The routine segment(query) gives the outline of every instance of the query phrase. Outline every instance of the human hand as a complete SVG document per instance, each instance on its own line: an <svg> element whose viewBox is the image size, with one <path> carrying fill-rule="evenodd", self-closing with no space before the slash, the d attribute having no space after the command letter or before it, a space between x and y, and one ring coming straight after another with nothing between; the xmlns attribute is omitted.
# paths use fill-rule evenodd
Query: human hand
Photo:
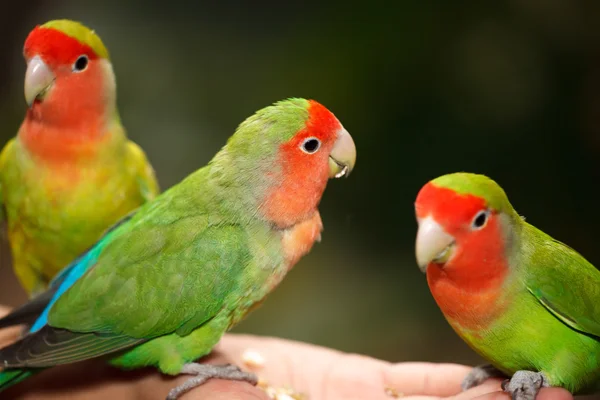
<svg viewBox="0 0 600 400"><path fill-rule="evenodd" d="M364 356L344 353L312 345L280 339L231 334L225 336L210 356L202 361L218 364L233 363L245 369L250 369L244 364L243 355L247 349L254 349L265 358L263 367L252 370L272 387L289 387L305 395L304 400L393 400L395 394L405 400L434 400L446 398L454 400L463 400L476 398L480 400L510 400L509 396L500 390L500 380L491 380L480 386L460 394L460 383L469 371L469 367L451 364L415 363L403 363L393 364ZM136 371L121 371L111 367L101 360L92 361L52 368L0 394L0 399L26 399L47 400L66 399L77 400L112 399L164 399L170 389L186 380L189 376L167 377L150 368ZM218 380L214 379L182 396L181 400L265 400L270 399L264 391L247 383ZM572 396L563 389L551 388L542 390L536 400L573 400ZM16 339L19 329L0 330L0 347ZM9 310L0 308L0 316Z"/></svg>

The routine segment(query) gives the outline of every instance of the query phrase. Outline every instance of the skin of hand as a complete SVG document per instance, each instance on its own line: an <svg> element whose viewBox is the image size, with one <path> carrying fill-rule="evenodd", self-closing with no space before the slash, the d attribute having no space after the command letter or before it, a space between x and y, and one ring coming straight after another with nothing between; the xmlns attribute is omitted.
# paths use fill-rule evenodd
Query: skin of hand
<svg viewBox="0 0 600 400"><path fill-rule="evenodd" d="M410 362L394 364L364 356L344 353L312 345L280 339L245 335L229 334L224 337L210 356L202 361L217 364L232 363L253 371L272 387L289 387L305 395L305 400L394 400L393 396L385 392L388 388L404 400L470 399L487 400L510 400L509 395L500 391L500 380L490 380L482 385L460 394L460 382L472 368L465 366L450 364L416 363ZM174 378L162 375L152 368L125 372L109 366L101 360L93 360L48 370L34 377L24 385L18 385L0 394L0 399L39 400L67 399L71 400L120 399L164 399L171 388L189 378L185 376ZM247 383L213 379L183 396L181 400L269 400L267 394L262 390ZM540 390L537 400L574 400L565 389L550 388ZM261 367L252 369L244 364L242 356L247 349L254 349L264 357L265 361ZM0 347L12 342L19 334L19 328L0 330ZM9 309L0 306L0 315L6 314Z"/></svg>

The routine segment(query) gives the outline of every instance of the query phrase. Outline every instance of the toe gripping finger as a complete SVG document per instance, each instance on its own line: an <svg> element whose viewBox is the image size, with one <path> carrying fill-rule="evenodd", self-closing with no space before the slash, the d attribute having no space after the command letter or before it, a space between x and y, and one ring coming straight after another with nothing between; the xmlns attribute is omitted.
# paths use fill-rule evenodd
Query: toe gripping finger
<svg viewBox="0 0 600 400"><path fill-rule="evenodd" d="M550 387L548 380L543 373L531 371L518 371L509 379L504 381L501 386L502 390L510 394L513 400L533 400L536 398L537 394L542 387Z"/></svg>
<svg viewBox="0 0 600 400"><path fill-rule="evenodd" d="M490 364L487 364L474 367L464 379L461 385L463 391L467 390L474 387L478 386L488 379L492 378L503 377L507 376L502 372Z"/></svg>
<svg viewBox="0 0 600 400"><path fill-rule="evenodd" d="M222 365L217 365L194 363L184 364L180 374L195 375L182 384L172 389L165 400L176 400L182 395L192 389L200 386L212 378L247 382L255 386L258 380L255 374L243 371L238 367L232 364Z"/></svg>

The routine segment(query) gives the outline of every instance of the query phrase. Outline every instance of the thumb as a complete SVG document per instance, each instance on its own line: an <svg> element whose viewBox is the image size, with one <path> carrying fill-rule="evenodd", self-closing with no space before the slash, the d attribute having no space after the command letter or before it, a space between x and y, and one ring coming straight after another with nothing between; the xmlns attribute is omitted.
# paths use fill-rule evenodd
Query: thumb
<svg viewBox="0 0 600 400"><path fill-rule="evenodd" d="M19 337L21 330L21 326L9 327L11 328L0 329L0 348L4 347L10 344L15 341ZM10 312L10 308L4 306L0 306L0 317L2 317Z"/></svg>

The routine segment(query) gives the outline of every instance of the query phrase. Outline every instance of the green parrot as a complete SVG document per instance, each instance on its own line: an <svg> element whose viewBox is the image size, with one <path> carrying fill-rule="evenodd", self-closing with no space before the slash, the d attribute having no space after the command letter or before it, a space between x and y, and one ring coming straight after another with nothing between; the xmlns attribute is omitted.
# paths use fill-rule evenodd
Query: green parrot
<svg viewBox="0 0 600 400"><path fill-rule="evenodd" d="M50 295L41 295L13 313L30 315L37 310L38 317L27 335L14 344L0 350L0 364L6 368L0 375L0 391L26 378L41 369L108 355L112 364L125 369L154 366L167 375L190 374L195 376L170 392L167 398L172 399L212 378L256 381L256 377L233 366L216 366L194 363L196 359L209 353L225 332L236 324L274 289L299 259L321 238L322 222L317 208L329 178L347 176L355 165L356 151L352 138L332 113L316 101L290 98L263 109L242 123L220 152L208 164L139 209L110 230L89 250L59 275L49 289Z"/></svg>
<svg viewBox="0 0 600 400"><path fill-rule="evenodd" d="M54 20L34 28L29 34L24 45L24 54L27 64L24 85L25 97L29 107L16 137L8 142L0 154L0 221L5 220L7 237L12 255L14 271L24 289L32 296L43 292L53 277L64 267L93 244L108 227L145 202L155 197L159 191L154 172L142 149L127 138L116 107L116 89L115 78L107 50L98 35L80 23L68 20Z"/></svg>
<svg viewBox="0 0 600 400"><path fill-rule="evenodd" d="M419 267L425 272L431 293L449 323L464 341L490 363L473 369L463 382L464 390L478 385L490 377L512 377L501 385L516 400L533 400L541 387L562 387L575 394L596 391L600 380L600 272L577 252L526 222L513 208L502 188L486 176L467 173L455 173L442 176L429 182L420 190L415 205L418 227L416 243L416 256Z"/></svg>

